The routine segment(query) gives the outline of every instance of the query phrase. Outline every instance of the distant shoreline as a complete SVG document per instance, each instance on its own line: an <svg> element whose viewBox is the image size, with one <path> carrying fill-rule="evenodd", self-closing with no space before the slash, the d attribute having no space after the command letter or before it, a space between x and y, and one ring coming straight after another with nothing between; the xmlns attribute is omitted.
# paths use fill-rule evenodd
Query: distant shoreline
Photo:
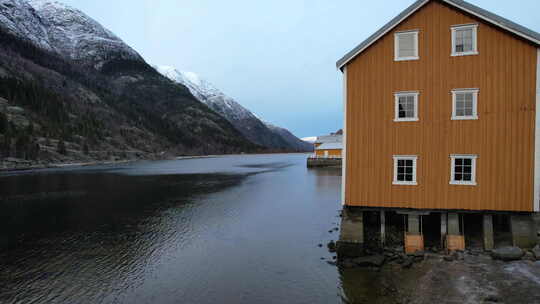
<svg viewBox="0 0 540 304"><path fill-rule="evenodd" d="M106 161L97 161L75 162L66 162L42 164L33 164L29 162L21 160L15 161L11 161L1 160L0 173L18 172L49 169L56 169L80 167L123 164L144 161L157 161L199 159L208 158L213 158L231 156L265 155L290 154L307 154L310 152L292 152L290 153L270 153L236 154L207 155L189 156L181 156L159 159L143 159L145 158L138 159ZM5 165L5 163L13 163L10 165Z"/></svg>

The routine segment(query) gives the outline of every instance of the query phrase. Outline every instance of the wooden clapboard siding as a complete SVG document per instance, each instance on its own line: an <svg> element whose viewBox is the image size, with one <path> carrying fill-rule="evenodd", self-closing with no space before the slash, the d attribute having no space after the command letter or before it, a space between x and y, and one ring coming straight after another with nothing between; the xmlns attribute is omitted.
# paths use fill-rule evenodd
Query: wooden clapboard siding
<svg viewBox="0 0 540 304"><path fill-rule="evenodd" d="M437 1L431 1L347 64L347 127L347 148L345 204L353 206L436 209L515 211L533 211L534 146L537 48L516 36ZM451 25L478 23L478 56L451 57ZM452 88L478 88L478 120L466 121L452 121ZM450 185L450 154L478 154L476 180L478 186ZM419 91L419 122L394 122L394 93L401 91ZM394 62L394 32L419 29L419 60ZM417 155L417 186L393 186L393 155Z"/></svg>

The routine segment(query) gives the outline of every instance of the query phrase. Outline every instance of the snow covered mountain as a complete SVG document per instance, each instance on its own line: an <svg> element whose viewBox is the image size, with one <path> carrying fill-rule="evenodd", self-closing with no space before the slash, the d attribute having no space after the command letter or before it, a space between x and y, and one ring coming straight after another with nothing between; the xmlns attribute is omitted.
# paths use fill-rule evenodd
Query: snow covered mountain
<svg viewBox="0 0 540 304"><path fill-rule="evenodd" d="M118 157L126 157L124 151L136 151L135 157L161 157L165 155L187 155L220 154L261 151L260 146L255 145L240 132L226 119L197 100L186 87L172 82L146 63L140 55L114 34L82 12L54 0L0 0L0 97L27 113L35 127L34 135L66 140L68 148L84 142L90 143L95 150L119 153ZM25 134L20 125L14 133Z"/></svg>
<svg viewBox="0 0 540 304"><path fill-rule="evenodd" d="M232 122L249 119L259 120L254 114L226 95L210 83L192 72L179 71L173 67L167 66L156 66L155 68L163 75L175 82L186 86L195 97L215 111L223 115L228 120Z"/></svg>
<svg viewBox="0 0 540 304"><path fill-rule="evenodd" d="M210 83L194 73L181 71L169 66L156 66L155 68L163 75L175 82L186 86L197 99L221 115L234 125L241 133L253 142L270 148L279 149L285 149L299 151L306 151L311 148L305 145L302 141L286 130L263 122L257 116L241 105L232 98L226 95Z"/></svg>
<svg viewBox="0 0 540 304"><path fill-rule="evenodd" d="M143 60L141 56L118 37L81 11L54 0L0 0L0 25L7 29L10 33L27 40L44 49L78 61L84 61L99 69L107 60L116 59Z"/></svg>

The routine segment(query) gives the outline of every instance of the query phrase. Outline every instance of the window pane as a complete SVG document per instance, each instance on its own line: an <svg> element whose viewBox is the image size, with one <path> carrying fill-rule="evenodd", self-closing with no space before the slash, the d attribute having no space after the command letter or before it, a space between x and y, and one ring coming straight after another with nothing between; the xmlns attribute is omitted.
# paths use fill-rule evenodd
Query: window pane
<svg viewBox="0 0 540 304"><path fill-rule="evenodd" d="M463 163L463 159L459 158L456 158L455 161L455 165L457 166L461 166Z"/></svg>
<svg viewBox="0 0 540 304"><path fill-rule="evenodd" d="M412 102L407 102L405 105L405 109L408 111L414 111L414 103Z"/></svg>
<svg viewBox="0 0 540 304"><path fill-rule="evenodd" d="M406 161L401 159L399 160L398 161L398 168L400 166L404 166L405 162Z"/></svg>
<svg viewBox="0 0 540 304"><path fill-rule="evenodd" d="M413 166L413 160L409 160L411 159L404 161L406 162L405 165L411 167Z"/></svg>
<svg viewBox="0 0 540 304"><path fill-rule="evenodd" d="M405 170L406 173L412 175L413 173L413 167L406 167Z"/></svg>
<svg viewBox="0 0 540 304"><path fill-rule="evenodd" d="M415 113L415 97L413 96L399 96L398 99L398 118L413 118L416 116Z"/></svg>
<svg viewBox="0 0 540 304"><path fill-rule="evenodd" d="M472 173L472 167L470 166L465 166L464 168L463 166L463 171L464 173L468 173L468 174Z"/></svg>
<svg viewBox="0 0 540 304"><path fill-rule="evenodd" d="M463 160L465 166L471 166L472 164L472 159L468 158Z"/></svg>
<svg viewBox="0 0 540 304"><path fill-rule="evenodd" d="M413 181L413 177L412 174L408 174L404 177L406 177L406 181Z"/></svg>
<svg viewBox="0 0 540 304"><path fill-rule="evenodd" d="M405 172L405 167L399 167L397 168L398 174L404 174Z"/></svg>
<svg viewBox="0 0 540 304"><path fill-rule="evenodd" d="M472 105L473 99L473 93L471 92L472 93L468 93L462 94L462 95L464 99L467 103L467 104Z"/></svg>
<svg viewBox="0 0 540 304"><path fill-rule="evenodd" d="M463 181L472 181L472 174L464 174L463 177Z"/></svg>
<svg viewBox="0 0 540 304"><path fill-rule="evenodd" d="M473 50L473 29L458 29L456 30L455 31L455 51L458 52L468 52Z"/></svg>
<svg viewBox="0 0 540 304"><path fill-rule="evenodd" d="M405 175L403 174L398 174L397 179L399 181L405 181Z"/></svg>
<svg viewBox="0 0 540 304"><path fill-rule="evenodd" d="M415 48L415 33L410 33L406 34L399 34L398 37L398 57L412 57L416 55Z"/></svg>
<svg viewBox="0 0 540 304"><path fill-rule="evenodd" d="M461 181L462 179L462 174L458 173L455 173L454 180L457 181Z"/></svg>

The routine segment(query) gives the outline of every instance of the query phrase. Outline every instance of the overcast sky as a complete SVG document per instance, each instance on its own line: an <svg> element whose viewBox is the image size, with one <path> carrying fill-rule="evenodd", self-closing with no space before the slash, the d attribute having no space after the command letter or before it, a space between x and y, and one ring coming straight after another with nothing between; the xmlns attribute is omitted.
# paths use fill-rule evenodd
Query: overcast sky
<svg viewBox="0 0 540 304"><path fill-rule="evenodd" d="M365 1L361 0L124 0L60 0L81 10L115 33L136 50L151 64L174 66L181 70L195 72L265 120L287 128L300 137L319 135L335 131L342 127L342 75L335 69L335 62L351 49L411 4L414 0ZM504 1L500 0L471 0L470 2L540 32L540 0Z"/></svg>

